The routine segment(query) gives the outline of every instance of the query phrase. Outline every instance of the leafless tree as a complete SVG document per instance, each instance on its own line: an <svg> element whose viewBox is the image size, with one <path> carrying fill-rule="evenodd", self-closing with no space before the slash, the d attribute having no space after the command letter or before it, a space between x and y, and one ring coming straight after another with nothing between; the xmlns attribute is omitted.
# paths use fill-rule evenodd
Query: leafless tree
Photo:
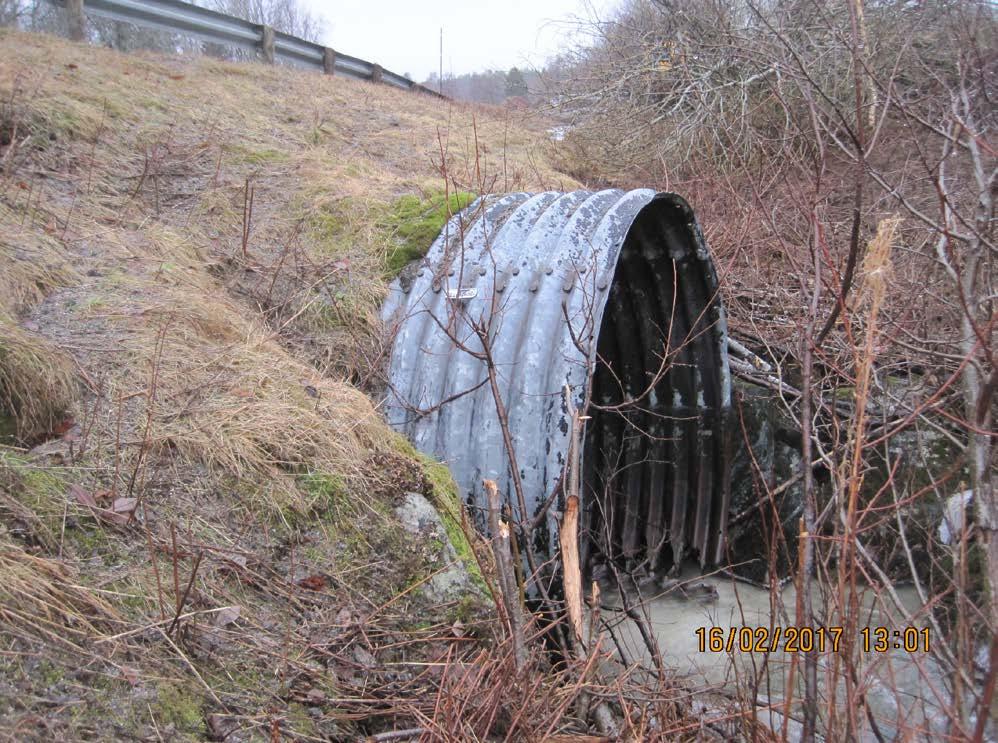
<svg viewBox="0 0 998 743"><path fill-rule="evenodd" d="M214 10L260 24L266 24L277 30L309 41L318 42L324 30L324 22L322 18L308 9L300 0L199 0L199 3Z"/></svg>

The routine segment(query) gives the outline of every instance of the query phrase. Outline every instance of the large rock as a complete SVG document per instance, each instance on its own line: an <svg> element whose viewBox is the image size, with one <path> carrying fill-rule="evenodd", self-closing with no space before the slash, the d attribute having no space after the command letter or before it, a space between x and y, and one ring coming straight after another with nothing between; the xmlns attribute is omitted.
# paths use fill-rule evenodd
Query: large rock
<svg viewBox="0 0 998 743"><path fill-rule="evenodd" d="M795 566L800 521L803 511L802 485L800 481L777 496L775 512L768 500L762 508L754 507L765 497L766 487L777 488L800 471L802 440L797 420L790 416L776 393L735 379L731 423L735 426L732 471L732 489L728 539L729 559L738 575L761 582L768 578L770 549L776 553L775 577L785 578ZM934 529L943 518L944 504L932 482L962 462L960 450L947 436L928 426L911 426L891 436L886 448L881 446L866 452L860 501L861 505L878 496L880 505L888 505L896 494L902 504L899 514L904 525L908 551L904 550L896 519L881 519L864 530L864 545L891 577L903 581L911 580L911 561L923 578L929 574ZM830 497L827 474L816 468L816 494L819 512ZM950 474L953 484L967 481L965 468ZM892 388L893 398L904 397L904 391ZM885 409L890 401L885 398L877 401ZM892 472L894 488L888 487Z"/></svg>
<svg viewBox="0 0 998 743"><path fill-rule="evenodd" d="M801 460L800 444L801 437L795 421L787 414L778 396L770 390L735 380L731 421L736 427L733 450L730 518L728 538L728 558L735 573L756 582L766 581L770 570L769 557L771 548L775 554L775 578L785 577L795 563L800 519L803 511L802 489L799 482L776 497L776 514L768 501L761 507L756 506L766 495L767 487L774 488L785 482L798 471Z"/></svg>
<svg viewBox="0 0 998 743"><path fill-rule="evenodd" d="M473 580L464 561L459 558L438 512L426 497L418 493L408 492L403 497L402 503L395 509L395 513L405 530L417 538L419 544L430 564L441 570L421 587L420 592L430 603L437 604L464 599L471 596L478 597L481 592Z"/></svg>

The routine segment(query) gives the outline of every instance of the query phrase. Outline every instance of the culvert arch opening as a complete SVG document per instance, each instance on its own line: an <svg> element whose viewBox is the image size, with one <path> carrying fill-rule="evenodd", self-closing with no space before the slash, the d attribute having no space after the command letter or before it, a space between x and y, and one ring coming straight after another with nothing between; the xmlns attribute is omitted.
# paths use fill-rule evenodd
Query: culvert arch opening
<svg viewBox="0 0 998 743"><path fill-rule="evenodd" d="M382 315L393 337L386 411L390 423L410 438L418 449L447 463L470 508L482 515L486 507L482 479L495 479L515 521L535 523L534 548L543 555L553 554L565 494L561 482L569 451L570 425L566 389L574 407L586 413L581 442L582 555L591 563L611 559L629 568L667 569L692 556L703 565L723 562L729 494L727 413L731 404L726 325L714 267L691 208L681 197L647 190L518 194L480 199L450 221L423 260L393 284ZM515 476L510 464L510 447L516 462Z"/></svg>

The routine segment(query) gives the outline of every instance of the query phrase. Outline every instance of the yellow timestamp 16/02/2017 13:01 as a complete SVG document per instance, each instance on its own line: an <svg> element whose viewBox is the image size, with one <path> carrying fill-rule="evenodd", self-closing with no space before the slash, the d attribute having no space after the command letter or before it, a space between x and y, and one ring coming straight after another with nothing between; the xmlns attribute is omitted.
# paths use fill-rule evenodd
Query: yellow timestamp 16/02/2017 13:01
<svg viewBox="0 0 998 743"><path fill-rule="evenodd" d="M729 653L734 651L759 653L786 652L839 652L844 631L841 626L819 627L728 627L700 627L695 630L699 652ZM863 652L881 653L896 650L912 653L929 651L930 641L929 628L908 627L893 629L886 627L863 627L859 632L860 646Z"/></svg>

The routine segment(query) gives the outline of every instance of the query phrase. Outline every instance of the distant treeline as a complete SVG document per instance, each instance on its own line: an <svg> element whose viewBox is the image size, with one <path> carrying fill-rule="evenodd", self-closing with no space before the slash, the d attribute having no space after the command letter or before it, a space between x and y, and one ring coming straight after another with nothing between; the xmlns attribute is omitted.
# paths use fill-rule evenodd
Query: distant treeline
<svg viewBox="0 0 998 743"><path fill-rule="evenodd" d="M543 98L544 85L541 74L532 70L522 70L515 66L506 71L489 69L481 72L468 73L459 75L444 74L442 88L438 74L433 72L423 83L428 88L440 91L451 98L489 104L501 104L508 101L530 106Z"/></svg>

